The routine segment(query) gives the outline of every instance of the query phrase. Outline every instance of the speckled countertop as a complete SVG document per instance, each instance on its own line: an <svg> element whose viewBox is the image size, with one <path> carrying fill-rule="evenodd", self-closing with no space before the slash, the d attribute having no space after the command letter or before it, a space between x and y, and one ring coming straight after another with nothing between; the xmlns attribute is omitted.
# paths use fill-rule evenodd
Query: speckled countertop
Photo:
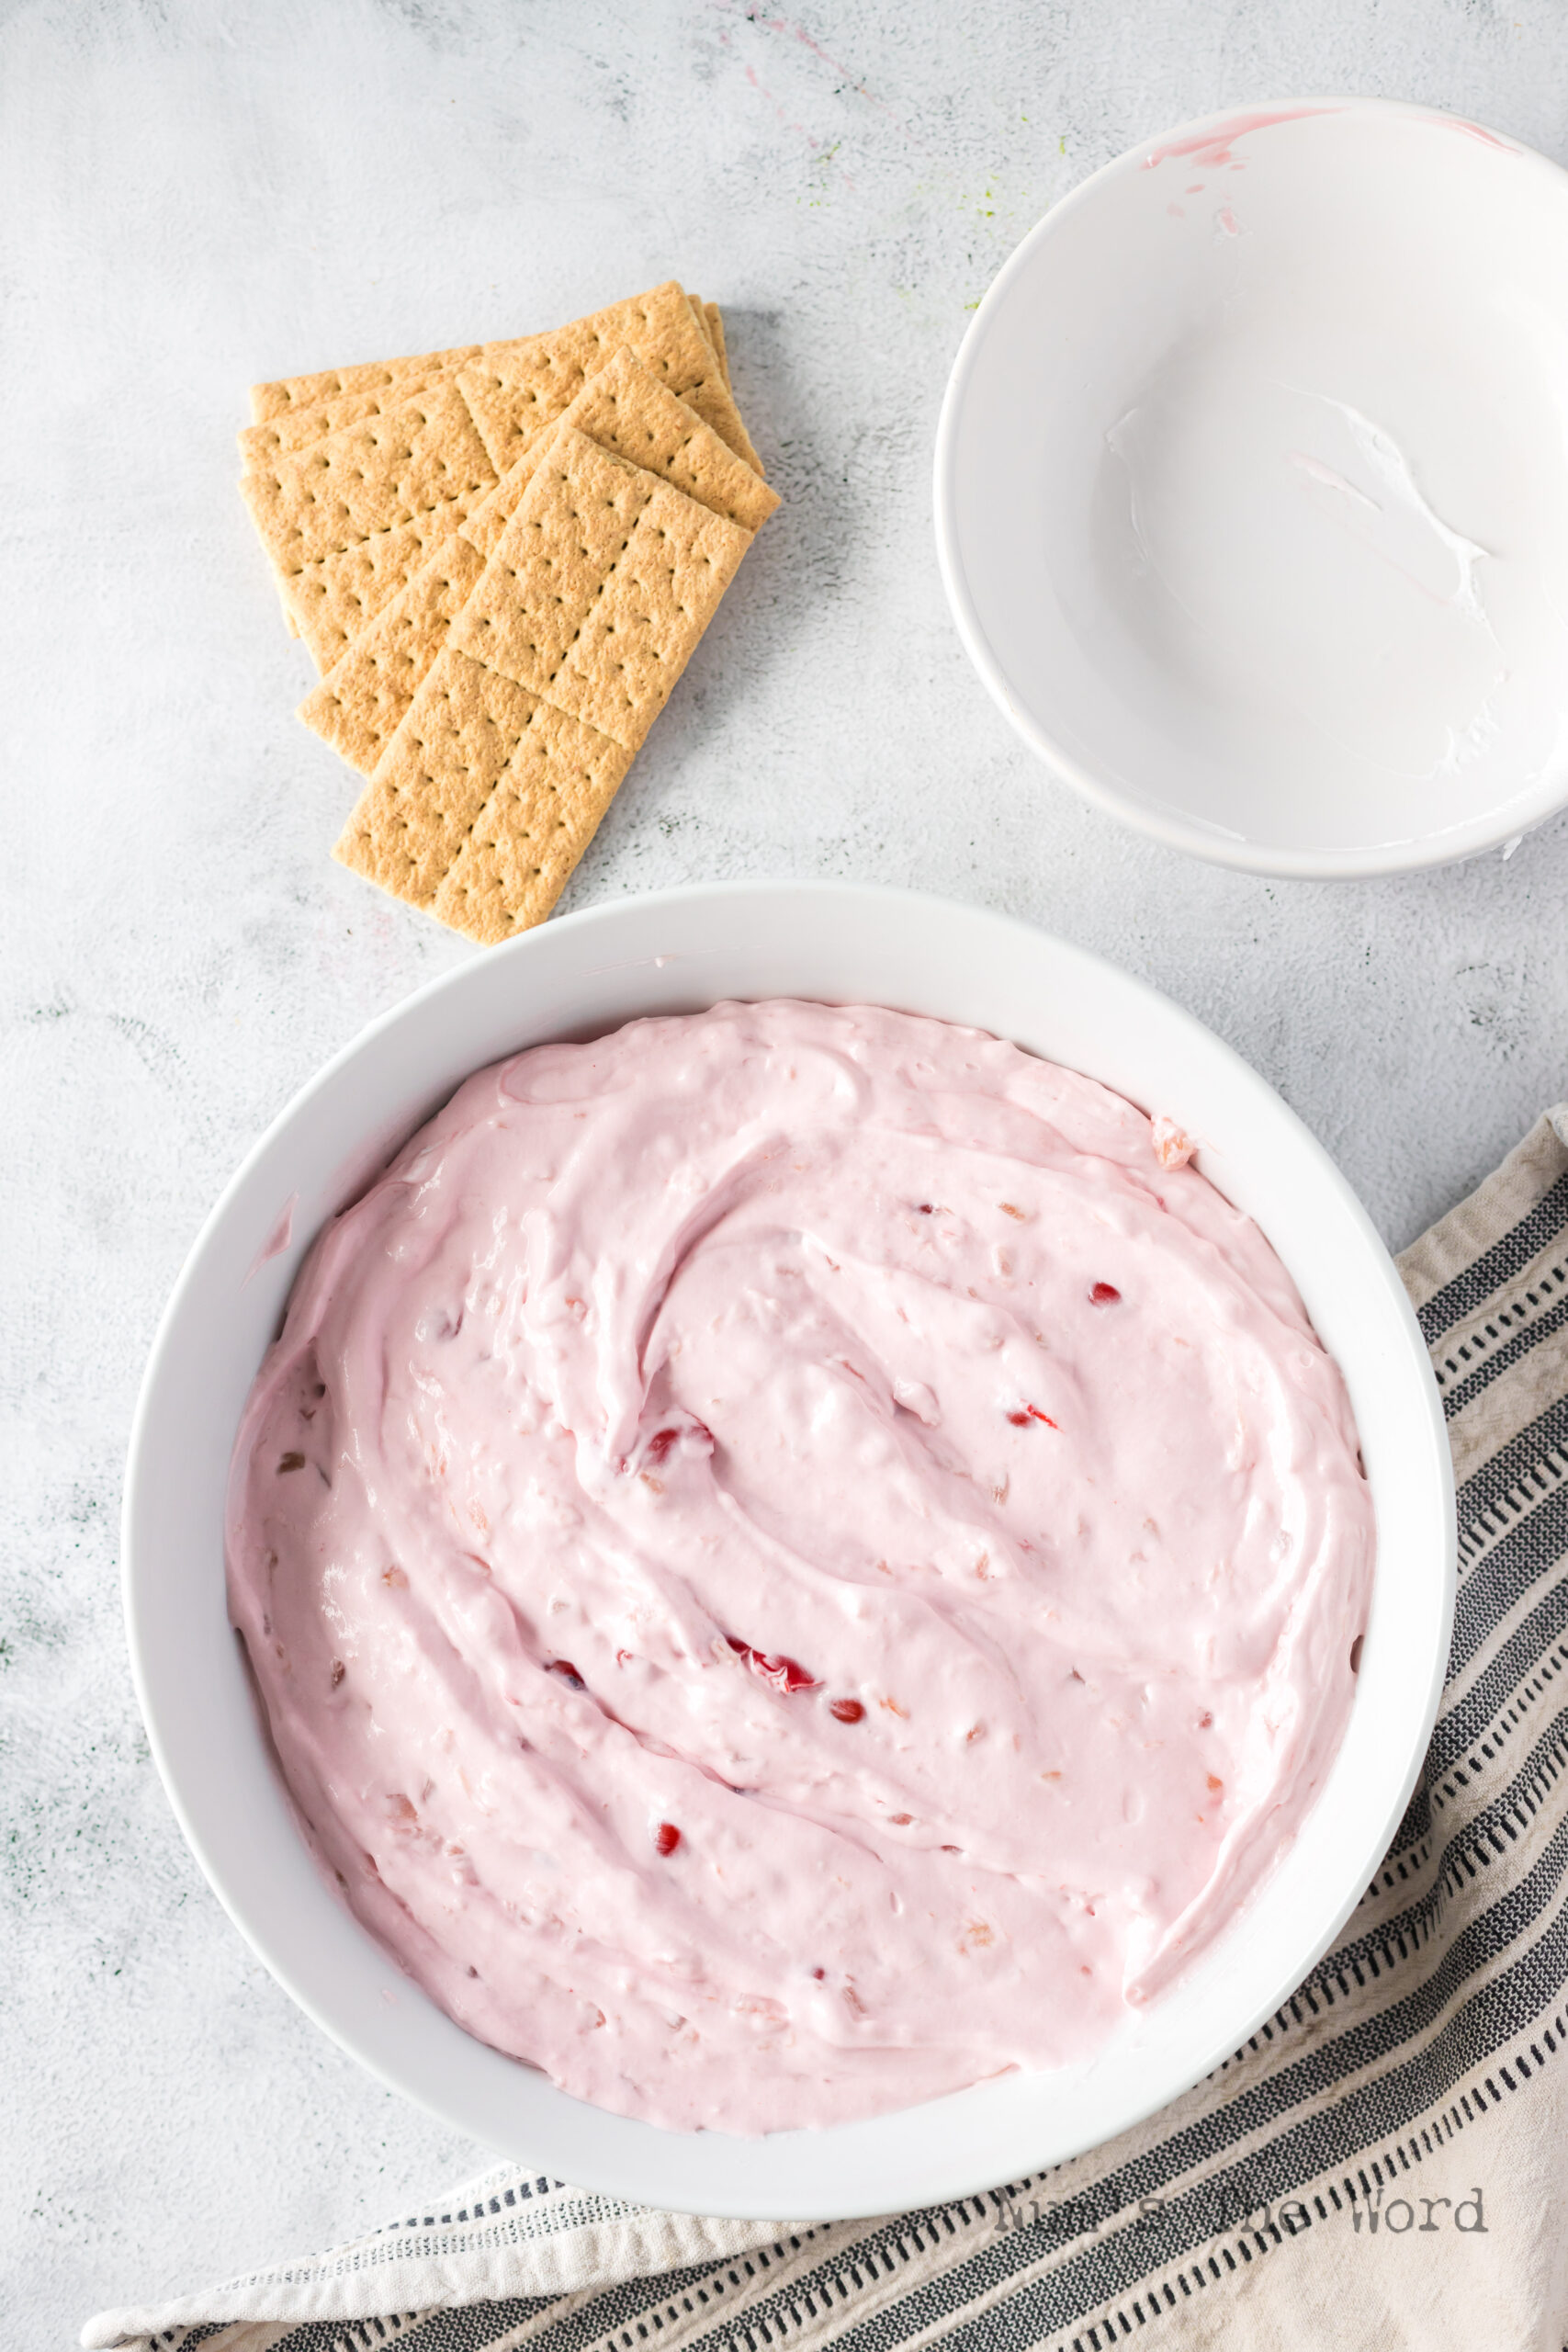
<svg viewBox="0 0 1568 2352"><path fill-rule="evenodd" d="M546 325L673 273L724 306L743 411L785 499L573 883L567 906L703 876L848 876L943 889L1050 925L1151 979L1213 1025L1276 1083L1343 1165L1395 1246L1470 1186L1568 1080L1568 821L1544 828L1511 859L1371 885L1280 885L1205 869L1120 831L1042 775L981 691L948 623L931 546L929 460L942 382L969 313L1004 254L1053 198L1133 141L1193 115L1258 97L1344 90L1412 96L1478 117L1568 160L1568 37L1554 2L1232 6L1229 0L841 0L794 19L723 0L0 0L0 209L6 351L0 525L6 639L0 1405L5 1447L0 1577L0 1973L6 2125L0 2134L0 2335L19 2352L68 2343L86 2312L329 2241L462 2177L483 2154L367 2079L297 2013L240 1944L184 1849L152 1770L129 1685L118 1608L116 1523L125 1434L154 1319L203 1213L241 1153L319 1061L415 985L474 952L329 862L354 780L290 716L308 682L234 491L233 434L254 377Z"/></svg>

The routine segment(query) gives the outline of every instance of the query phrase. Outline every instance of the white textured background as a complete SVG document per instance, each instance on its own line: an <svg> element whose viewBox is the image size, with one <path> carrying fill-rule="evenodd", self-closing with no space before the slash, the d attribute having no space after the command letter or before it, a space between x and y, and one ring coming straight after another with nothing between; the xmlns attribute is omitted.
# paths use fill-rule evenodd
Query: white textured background
<svg viewBox="0 0 1568 2352"><path fill-rule="evenodd" d="M1193 1009L1270 1077L1342 1163L1396 1246L1472 1184L1568 1081L1568 820L1500 860L1379 885L1275 885L1203 868L1115 831L1037 771L971 675L945 615L931 545L928 466L941 390L969 312L1010 247L1055 198L1126 145L1190 116L1258 97L1343 90L1411 96L1477 117L1568 161L1568 19L1554 0L789 0L800 21L722 0L0 0L5 823L0 1022L0 2341L19 2352L67 2345L88 2310L187 2285L348 2233L459 2177L481 2154L367 2081L291 2008L231 1931L180 1841L149 1763L122 1655L115 1527L126 1429L154 1320L200 1217L240 1155L310 1071L373 1014L471 951L329 862L355 781L290 715L307 683L234 489L233 435L253 378L542 327L674 273L724 306L742 408L784 500L579 875L567 905L698 877L821 875L920 884L1022 914L1122 961Z"/></svg>

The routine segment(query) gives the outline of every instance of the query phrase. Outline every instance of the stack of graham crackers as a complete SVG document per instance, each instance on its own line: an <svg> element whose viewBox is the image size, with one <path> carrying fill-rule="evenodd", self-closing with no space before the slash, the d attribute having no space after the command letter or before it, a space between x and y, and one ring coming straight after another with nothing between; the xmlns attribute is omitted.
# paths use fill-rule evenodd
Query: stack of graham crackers
<svg viewBox="0 0 1568 2352"><path fill-rule="evenodd" d="M720 313L671 282L547 334L263 384L252 393L255 422L242 432L243 492L276 574L287 619L323 673L299 715L368 780L334 854L389 890L480 942L503 940L548 914L761 526L777 505L732 398Z"/></svg>

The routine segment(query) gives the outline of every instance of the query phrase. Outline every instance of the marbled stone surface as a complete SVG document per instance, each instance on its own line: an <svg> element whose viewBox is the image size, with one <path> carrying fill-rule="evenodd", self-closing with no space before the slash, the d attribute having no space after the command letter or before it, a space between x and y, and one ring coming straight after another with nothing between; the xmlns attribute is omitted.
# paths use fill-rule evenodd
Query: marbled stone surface
<svg viewBox="0 0 1568 2352"><path fill-rule="evenodd" d="M6 643L0 1407L5 1430L0 1629L1 2337L22 2352L68 2343L85 2312L322 2243L432 2194L483 2160L328 2046L250 1958L186 1855L150 1764L126 1669L117 1580L117 1506L128 1424L154 1320L203 1214L240 1155L300 1082L369 1017L472 951L329 861L355 781L290 715L307 683L234 489L233 435L253 378L545 325L673 273L724 306L743 410L785 499L575 881L568 906L704 876L829 876L922 885L1025 915L1126 964L1196 1012L1269 1076L1337 1158L1395 1246L1455 1199L1568 1084L1568 820L1547 826L1513 857L1376 885L1281 885L1206 869L1116 830L1035 767L973 678L944 610L930 527L930 454L942 384L971 310L1011 245L1055 198L1133 141L1222 105L1328 90L1406 96L1464 112L1568 158L1568 30L1554 0L1232 6L1227 0L844 0L794 18L722 0L0 0L0 201L6 352L0 537Z"/></svg>

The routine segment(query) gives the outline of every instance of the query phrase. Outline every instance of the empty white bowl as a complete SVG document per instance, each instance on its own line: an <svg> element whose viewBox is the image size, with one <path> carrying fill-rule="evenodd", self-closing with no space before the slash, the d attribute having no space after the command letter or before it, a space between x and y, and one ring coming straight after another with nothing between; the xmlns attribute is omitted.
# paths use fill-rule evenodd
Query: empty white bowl
<svg viewBox="0 0 1568 2352"><path fill-rule="evenodd" d="M1399 1821L1430 1730L1448 1646L1455 1566L1451 1467L1428 1357L1394 1269L1345 1180L1268 1085L1190 1017L1133 979L1060 941L985 911L905 893L807 885L714 887L635 899L556 921L452 971L373 1025L306 1087L252 1152L212 1213L181 1276L156 1340L132 1435L124 1517L125 1586L132 1663L154 1755L184 1830L223 1905L277 1979L327 2031L383 2079L475 2137L580 2185L699 2212L795 2219L894 2211L1018 2177L1108 2138L1162 2105L1231 2052L1294 1989L1364 1890ZM1349 1384L1377 1512L1380 1558L1356 1697L1342 1750L1297 1842L1235 1928L1087 2064L1006 2076L928 2105L859 2123L753 2139L672 2132L597 2110L468 2036L406 1979L317 1875L274 1771L227 1616L221 1526L228 1464L239 1414L310 1238L472 1070L545 1038L602 1034L632 1017L777 995L874 1002L976 1025L1095 1076L1146 1107L1170 1113L1201 1144L1199 1165L1272 1239Z"/></svg>
<svg viewBox="0 0 1568 2352"><path fill-rule="evenodd" d="M1084 796L1161 841L1222 864L1282 876L1362 876L1459 858L1517 836L1568 801L1568 175L1536 153L1454 117L1385 102L1325 99L1266 106L1191 125L1132 151L1080 186L1030 232L988 291L959 351L938 429L934 504L942 575L963 639L987 687L1033 751Z"/></svg>

